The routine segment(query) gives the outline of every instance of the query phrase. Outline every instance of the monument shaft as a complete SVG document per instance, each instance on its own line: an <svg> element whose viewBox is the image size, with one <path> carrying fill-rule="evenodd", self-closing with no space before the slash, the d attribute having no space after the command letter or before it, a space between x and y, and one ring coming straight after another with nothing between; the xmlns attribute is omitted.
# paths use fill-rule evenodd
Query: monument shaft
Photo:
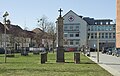
<svg viewBox="0 0 120 76"><path fill-rule="evenodd" d="M57 52L57 58L56 62L64 62L64 55L63 42L63 17L60 16L58 19L57 24L57 39L58 43Z"/></svg>

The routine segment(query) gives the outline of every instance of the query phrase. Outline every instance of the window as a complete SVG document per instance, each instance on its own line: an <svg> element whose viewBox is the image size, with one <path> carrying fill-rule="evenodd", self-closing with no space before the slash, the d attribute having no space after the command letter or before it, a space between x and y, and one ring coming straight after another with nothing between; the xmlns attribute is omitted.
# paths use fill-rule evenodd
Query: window
<svg viewBox="0 0 120 76"><path fill-rule="evenodd" d="M7 46L10 46L10 44L7 44Z"/></svg>
<svg viewBox="0 0 120 76"><path fill-rule="evenodd" d="M70 37L74 37L74 35L72 34L70 34Z"/></svg>
<svg viewBox="0 0 120 76"><path fill-rule="evenodd" d="M101 31L101 26L98 26L98 31Z"/></svg>
<svg viewBox="0 0 120 76"><path fill-rule="evenodd" d="M76 26L76 30L79 30L79 26Z"/></svg>
<svg viewBox="0 0 120 76"><path fill-rule="evenodd" d="M94 25L93 27L92 25L92 31L96 30L95 29Z"/></svg>
<svg viewBox="0 0 120 76"><path fill-rule="evenodd" d="M109 30L111 31L112 30L112 26L109 26Z"/></svg>
<svg viewBox="0 0 120 76"><path fill-rule="evenodd" d="M67 37L67 34L64 34L64 37Z"/></svg>
<svg viewBox="0 0 120 76"><path fill-rule="evenodd" d="M105 38L108 38L108 33L105 33Z"/></svg>
<svg viewBox="0 0 120 76"><path fill-rule="evenodd" d="M76 26L76 28L79 28L79 26Z"/></svg>
<svg viewBox="0 0 120 76"><path fill-rule="evenodd" d="M93 31L93 26L91 26L91 31Z"/></svg>
<svg viewBox="0 0 120 76"><path fill-rule="evenodd" d="M113 38L115 38L115 33L113 33Z"/></svg>
<svg viewBox="0 0 120 76"><path fill-rule="evenodd" d="M97 38L97 33L95 33L95 38Z"/></svg>
<svg viewBox="0 0 120 76"><path fill-rule="evenodd" d="M115 30L115 25L113 25L113 30Z"/></svg>
<svg viewBox="0 0 120 76"><path fill-rule="evenodd" d="M64 26L64 30L67 30L67 26Z"/></svg>
<svg viewBox="0 0 120 76"><path fill-rule="evenodd" d="M73 30L73 26L70 26L70 30Z"/></svg>
<svg viewBox="0 0 120 76"><path fill-rule="evenodd" d="M109 34L109 38L112 38L112 36L110 32Z"/></svg>
<svg viewBox="0 0 120 76"><path fill-rule="evenodd" d="M79 33L78 33L74 36L79 37Z"/></svg>
<svg viewBox="0 0 120 76"><path fill-rule="evenodd" d="M79 45L79 40L76 40L76 45Z"/></svg>
<svg viewBox="0 0 120 76"><path fill-rule="evenodd" d="M103 31L105 30L103 25L101 28L102 32Z"/></svg>
<svg viewBox="0 0 120 76"><path fill-rule="evenodd" d="M102 33L102 38L104 38L104 33Z"/></svg>
<svg viewBox="0 0 120 76"><path fill-rule="evenodd" d="M91 38L95 38L93 36L93 33L91 33Z"/></svg>
<svg viewBox="0 0 120 76"><path fill-rule="evenodd" d="M101 33L99 33L99 38L101 38Z"/></svg>
<svg viewBox="0 0 120 76"><path fill-rule="evenodd" d="M108 31L109 30L109 26L105 26L105 30Z"/></svg>
<svg viewBox="0 0 120 76"><path fill-rule="evenodd" d="M95 31L97 31L97 26L93 26L95 27Z"/></svg>
<svg viewBox="0 0 120 76"><path fill-rule="evenodd" d="M88 33L88 40L90 36L90 33Z"/></svg>
<svg viewBox="0 0 120 76"><path fill-rule="evenodd" d="M70 40L70 45L73 45L73 40Z"/></svg>

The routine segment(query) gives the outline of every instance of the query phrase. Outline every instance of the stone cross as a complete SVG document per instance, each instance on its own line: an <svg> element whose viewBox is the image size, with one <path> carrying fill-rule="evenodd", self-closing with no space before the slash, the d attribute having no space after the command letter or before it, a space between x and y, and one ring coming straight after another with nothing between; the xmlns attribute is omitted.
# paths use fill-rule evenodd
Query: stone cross
<svg viewBox="0 0 120 76"><path fill-rule="evenodd" d="M60 16L61 18L61 13L64 11L60 8L60 10L58 10L60 13L59 17Z"/></svg>

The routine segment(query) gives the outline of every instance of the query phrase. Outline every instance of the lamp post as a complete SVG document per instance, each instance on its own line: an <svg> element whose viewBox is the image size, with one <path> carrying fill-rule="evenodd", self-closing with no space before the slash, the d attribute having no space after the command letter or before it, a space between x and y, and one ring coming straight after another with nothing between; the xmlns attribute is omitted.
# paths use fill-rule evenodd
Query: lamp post
<svg viewBox="0 0 120 76"><path fill-rule="evenodd" d="M99 32L97 32L97 61L99 64Z"/></svg>
<svg viewBox="0 0 120 76"><path fill-rule="evenodd" d="M6 28L8 30L7 24L6 26L7 20L6 19L9 14L7 13L9 12L5 12L4 16L3 14L4 22L4 43L5 55L5 64L6 62L6 53L7 55L6 46Z"/></svg>

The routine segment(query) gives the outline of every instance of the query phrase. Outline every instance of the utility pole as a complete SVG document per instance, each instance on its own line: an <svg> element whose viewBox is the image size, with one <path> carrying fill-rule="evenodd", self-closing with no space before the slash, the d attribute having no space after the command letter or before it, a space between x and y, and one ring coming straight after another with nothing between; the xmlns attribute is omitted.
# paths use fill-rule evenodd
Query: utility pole
<svg viewBox="0 0 120 76"><path fill-rule="evenodd" d="M99 32L97 32L97 61L99 64Z"/></svg>
<svg viewBox="0 0 120 76"><path fill-rule="evenodd" d="M9 12L5 12L4 16L3 14L4 22L4 45L5 55L4 59L5 57L5 64L6 62L6 53L7 55L6 46L6 29L9 30L6 24L7 22L7 20L6 19L9 14L7 13Z"/></svg>

